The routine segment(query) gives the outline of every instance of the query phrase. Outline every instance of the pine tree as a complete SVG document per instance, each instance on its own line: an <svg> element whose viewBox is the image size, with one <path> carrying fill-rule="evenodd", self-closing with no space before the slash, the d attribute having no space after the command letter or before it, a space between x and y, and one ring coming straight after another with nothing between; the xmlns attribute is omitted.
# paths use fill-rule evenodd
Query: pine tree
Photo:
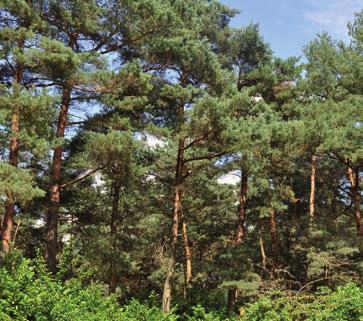
<svg viewBox="0 0 363 321"><path fill-rule="evenodd" d="M42 115L44 110L48 110L48 116L52 116L52 101L47 92L33 87L38 85L34 78L32 62L29 58L29 53L33 48L36 34L43 26L37 13L33 11L28 1L14 3L5 1L1 9L2 24L1 28L1 43L2 49L1 63L2 75L1 82L3 94L1 101L4 122L9 129L8 136L9 143L3 143L4 148L8 148L8 162L11 167L4 167L4 173L21 178L22 169L18 170L19 162L24 161L20 157L20 152L29 149L33 154L42 149L43 139L49 137L47 131L41 129L42 121L50 121L49 117ZM4 218L2 224L2 247L4 252L8 253L11 249L12 237L12 229L14 221L16 198L26 200L41 195L40 190L35 189L30 181L29 174L24 173L24 186L28 186L28 195L21 196L17 190L21 181L16 183L16 186L5 189L6 196ZM8 172L12 167L13 173Z"/></svg>

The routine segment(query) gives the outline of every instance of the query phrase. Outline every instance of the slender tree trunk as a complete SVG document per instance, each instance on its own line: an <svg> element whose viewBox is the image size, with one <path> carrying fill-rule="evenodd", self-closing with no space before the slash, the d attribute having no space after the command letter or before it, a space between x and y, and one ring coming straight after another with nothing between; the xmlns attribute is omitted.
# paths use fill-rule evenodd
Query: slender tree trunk
<svg viewBox="0 0 363 321"><path fill-rule="evenodd" d="M110 224L111 238L111 247L113 251L117 251L116 250L117 224L119 219L119 203L120 199L121 183L118 181L113 183L113 193L112 208ZM116 266L113 258L111 259L110 268L110 273L109 292L113 294L116 290L117 281L116 272Z"/></svg>
<svg viewBox="0 0 363 321"><path fill-rule="evenodd" d="M277 228L276 215L276 213L274 209L271 209L270 212L269 224L270 230L271 244L272 250L272 254L274 262L277 263L278 261L279 245Z"/></svg>
<svg viewBox="0 0 363 321"><path fill-rule="evenodd" d="M241 173L240 190L239 197L238 218L237 227L235 232L234 241L235 246L243 243L244 239L245 231L245 225L244 227L246 216L247 200L248 180L248 176L245 170L241 169ZM238 290L235 286L228 289L227 310L228 314L231 315L235 308L235 304L237 300L238 294Z"/></svg>
<svg viewBox="0 0 363 321"><path fill-rule="evenodd" d="M14 205L15 201L13 193L10 191L6 193L5 208L4 216L1 229L2 249L5 253L9 253L11 249L12 236L12 232L14 221ZM19 113L18 106L15 106L12 116L11 121L11 134L10 141L9 160L9 164L16 168L18 167L19 149L19 131L20 127L19 122ZM14 87L14 96L18 96L20 92L20 88L23 76L23 65L18 64L16 68L16 77ZM21 49L24 44L23 40L19 45Z"/></svg>
<svg viewBox="0 0 363 321"><path fill-rule="evenodd" d="M192 259L191 250L189 244L188 236L187 231L187 225L184 221L182 225L183 234L183 238L185 254L186 264L186 281L188 285L191 280L192 278Z"/></svg>
<svg viewBox="0 0 363 321"><path fill-rule="evenodd" d="M111 237L115 237L117 233L117 223L119 219L119 203L120 199L121 183L118 181L113 184L113 193L112 208L110 225L111 233Z"/></svg>
<svg viewBox="0 0 363 321"><path fill-rule="evenodd" d="M178 212L180 208L181 202L181 195L180 186L176 186L175 189L174 205L172 217L171 235L170 246L170 251L165 282L164 284L163 295L162 309L165 314L170 313L171 298L172 288L172 280L174 275L176 259L176 249L178 234L178 228L179 224L178 217Z"/></svg>
<svg viewBox="0 0 363 321"><path fill-rule="evenodd" d="M227 311L228 315L232 315L234 312L235 306L237 299L238 293L238 289L235 287L231 288L229 288L228 292L227 307Z"/></svg>
<svg viewBox="0 0 363 321"><path fill-rule="evenodd" d="M5 207L5 211L3 220L2 225L2 249L4 253L9 253L11 249L12 236L12 232L14 221L13 222L14 208L14 201L13 194L9 191L6 195Z"/></svg>
<svg viewBox="0 0 363 321"><path fill-rule="evenodd" d="M48 267L51 272L56 272L56 258L58 250L57 233L58 235L58 214L60 203L61 165L63 149L62 144L54 149L53 154L53 158L51 168L50 204L47 215L46 230L46 244L45 257ZM71 90L71 86L64 86L62 95L61 106L57 124L57 138L62 139L64 138L65 130L67 122L69 105L70 105Z"/></svg>
<svg viewBox="0 0 363 321"><path fill-rule="evenodd" d="M310 191L309 210L309 215L310 225L313 223L315 214L315 190L316 178L317 160L317 156L315 155L314 154L311 158L311 168L310 187Z"/></svg>
<svg viewBox="0 0 363 321"><path fill-rule="evenodd" d="M238 219L237 227L235 235L235 241L234 239L235 244L240 244L243 242L245 231L245 227L244 227L246 216L247 193L248 187L248 176L244 170L242 170L241 173L240 193L239 198Z"/></svg>
<svg viewBox="0 0 363 321"><path fill-rule="evenodd" d="M174 276L175 267L176 261L176 248L178 236L179 224L179 219L182 202L182 183L183 179L184 157L184 140L180 138L179 142L177 160L175 181L174 196L174 203L172 215L171 233L170 246L170 251L165 282L163 291L162 306L163 313L168 314L170 311L171 300L172 294L172 280Z"/></svg>
<svg viewBox="0 0 363 321"><path fill-rule="evenodd" d="M260 222L259 227L259 243L261 259L261 263L264 270L266 271L266 268L267 262L265 248L263 238L264 231L263 227L262 222Z"/></svg>
<svg viewBox="0 0 363 321"><path fill-rule="evenodd" d="M353 205L354 214L354 218L357 230L357 234L361 236L363 236L363 227L362 216L360 206L360 194L358 188L358 171L353 169L350 165L348 165L347 172L348 176L351 186L351 201Z"/></svg>
<svg viewBox="0 0 363 321"><path fill-rule="evenodd" d="M185 260L184 265L184 280L185 284L184 287L184 296L186 299L187 295L187 290L190 282L192 278L192 260L191 249L190 249L188 236L187 229L187 224L184 217L182 209L180 211L180 220L182 224L182 231L183 243Z"/></svg>

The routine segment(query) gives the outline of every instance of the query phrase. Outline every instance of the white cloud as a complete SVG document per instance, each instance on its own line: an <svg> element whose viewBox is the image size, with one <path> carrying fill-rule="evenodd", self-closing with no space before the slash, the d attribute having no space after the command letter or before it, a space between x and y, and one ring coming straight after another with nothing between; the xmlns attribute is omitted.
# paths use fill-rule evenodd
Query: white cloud
<svg viewBox="0 0 363 321"><path fill-rule="evenodd" d="M45 219L41 218L39 218L35 220L34 221L32 225L32 227L38 229L44 227L46 223Z"/></svg>
<svg viewBox="0 0 363 321"><path fill-rule="evenodd" d="M235 170L221 176L217 179L217 181L219 184L236 185L240 180L240 171L236 170Z"/></svg>
<svg viewBox="0 0 363 321"><path fill-rule="evenodd" d="M103 173L97 172L94 176L92 184L93 187L95 188L99 187L100 189L100 193L104 194L107 193L107 189L106 182L103 177L102 174Z"/></svg>
<svg viewBox="0 0 363 321"><path fill-rule="evenodd" d="M144 141L148 147L152 149L165 147L166 143L165 141L153 135L146 133L142 132L138 132L134 135L135 139L136 139L140 141Z"/></svg>
<svg viewBox="0 0 363 321"><path fill-rule="evenodd" d="M332 33L341 38L345 38L347 34L347 26L348 22L353 20L354 16L354 13L362 9L363 8L363 4L362 0L304 0L306 8L302 13L303 17L321 29Z"/></svg>
<svg viewBox="0 0 363 321"><path fill-rule="evenodd" d="M164 147L166 144L166 142L160 139L155 136L148 134L146 134L146 142L149 147L153 149L156 148L160 147Z"/></svg>

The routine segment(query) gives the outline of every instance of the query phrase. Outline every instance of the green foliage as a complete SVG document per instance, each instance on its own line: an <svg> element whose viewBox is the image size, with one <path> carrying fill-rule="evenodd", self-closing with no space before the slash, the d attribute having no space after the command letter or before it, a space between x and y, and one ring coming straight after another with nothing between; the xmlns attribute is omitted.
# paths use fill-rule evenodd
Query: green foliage
<svg viewBox="0 0 363 321"><path fill-rule="evenodd" d="M101 321L140 321L144 320L157 321L174 321L178 319L175 315L163 316L159 308L150 308L134 300L121 309L113 296L105 296L102 285L82 285L81 280L73 279L63 283L59 280L49 275L43 262L40 258L34 263L14 253L11 257L3 258L0 270L0 300L1 304L0 311L1 320L26 321L30 320L43 321L84 321L88 320Z"/></svg>
<svg viewBox="0 0 363 321"><path fill-rule="evenodd" d="M116 303L112 297L106 298L102 296L102 289L98 286L90 287L86 289L77 281L71 281L64 285L59 281L51 277L46 270L43 262L38 261L36 267L27 259L16 258L17 260L11 260L8 256L5 263L1 268L0 272L1 276L1 313L9 319L18 321L35 320L117 320L119 310Z"/></svg>
<svg viewBox="0 0 363 321"><path fill-rule="evenodd" d="M346 284L348 285L338 287L335 292L325 288L321 288L316 294L301 294L297 293L296 296L286 296L281 293L274 293L262 297L254 303L248 305L240 310L242 321L326 321L330 320L339 321L358 321L363 320L363 290L354 284Z"/></svg>
<svg viewBox="0 0 363 321"><path fill-rule="evenodd" d="M17 201L21 203L24 203L36 197L43 196L45 192L39 188L35 186L34 178L32 176L30 171L25 169L17 168L5 163L0 162L0 196L4 197L6 193L12 193Z"/></svg>
<svg viewBox="0 0 363 321"><path fill-rule="evenodd" d="M231 318L226 318L224 313L218 313L217 311L207 312L206 311L202 306L199 305L192 308L192 312L191 315L187 315L184 317L186 317L185 321L229 321L238 320L233 317Z"/></svg>
<svg viewBox="0 0 363 321"><path fill-rule="evenodd" d="M275 292L261 297L255 302L240 308L240 317L226 318L223 310L219 312L213 311L208 312L200 305L193 307L191 313L178 316L174 313L164 316L158 307L150 307L133 299L125 305L120 307L113 296L105 296L102 284L84 285L80 279L70 279L64 283L55 277L49 275L41 257L34 261L25 259L16 252L2 259L0 270L0 312L1 320L26 321L30 320L43 321L70 321L84 321L88 320L101 321L174 321L178 320L193 321L230 321L234 320L249 321L358 321L363 319L363 290L353 284L338 287L334 292L326 288L322 288L314 294L298 293L294 296L287 296L280 292Z"/></svg>
<svg viewBox="0 0 363 321"><path fill-rule="evenodd" d="M121 316L120 321L148 320L153 321L175 321L180 319L176 315L172 314L167 315L163 315L160 309L156 307L149 308L135 300L132 301L122 308Z"/></svg>

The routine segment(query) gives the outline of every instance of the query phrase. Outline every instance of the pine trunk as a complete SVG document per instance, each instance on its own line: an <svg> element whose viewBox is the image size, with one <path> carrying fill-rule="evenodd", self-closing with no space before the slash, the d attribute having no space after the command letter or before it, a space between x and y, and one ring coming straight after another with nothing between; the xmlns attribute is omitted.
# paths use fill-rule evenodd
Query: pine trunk
<svg viewBox="0 0 363 321"><path fill-rule="evenodd" d="M47 215L46 230L46 244L45 257L48 267L51 272L56 272L56 258L58 250L58 243L57 239L58 229L58 215L60 203L61 165L63 149L62 144L54 149L51 169L50 203ZM57 139L63 139L67 122L71 93L71 89L69 86L65 86L63 90L60 113L59 114L57 125Z"/></svg>
<svg viewBox="0 0 363 321"><path fill-rule="evenodd" d="M5 207L5 211L3 220L2 225L2 249L4 253L9 253L11 249L12 235L13 224L14 206L14 201L13 194L9 191L6 195Z"/></svg>
<svg viewBox="0 0 363 321"><path fill-rule="evenodd" d="M121 183L116 181L113 185L113 193L112 208L110 225L111 233L111 237L115 237L117 233L117 224L119 217L119 203L120 199Z"/></svg>
<svg viewBox="0 0 363 321"><path fill-rule="evenodd" d="M228 315L233 315L234 313L235 306L237 299L238 292L237 288L233 287L235 288L230 288L228 291L227 307L227 311Z"/></svg>
<svg viewBox="0 0 363 321"><path fill-rule="evenodd" d="M180 214L180 220L182 224L182 231L183 243L185 260L184 265L184 279L185 283L184 294L185 299L187 296L187 292L188 286L192 278L192 260L191 249L190 249L188 236L187 229L187 225L184 218L183 212L181 209Z"/></svg>
<svg viewBox="0 0 363 321"><path fill-rule="evenodd" d="M316 178L317 160L317 156L313 155L311 158L311 167L310 186L310 192L309 209L309 213L310 225L313 223L315 214L315 190Z"/></svg>
<svg viewBox="0 0 363 321"><path fill-rule="evenodd" d="M248 176L242 168L241 173L240 191L239 196L238 219L237 226L234 239L234 245L238 245L243 243L245 232L245 227L244 227L246 216L247 200L248 180ZM229 314L233 314L235 302L237 301L238 291L236 287L231 287L228 291L227 310Z"/></svg>
<svg viewBox="0 0 363 321"><path fill-rule="evenodd" d="M5 208L4 216L1 229L2 249L5 253L9 253L11 249L12 237L12 233L14 221L14 205L15 201L13 193L9 191L6 193ZM9 164L16 168L18 167L19 149L19 131L20 127L19 120L19 111L17 105L14 109L11 120L11 136L10 141L9 160ZM19 94L21 84L23 76L23 67L19 64L16 69L16 75L14 93L15 96ZM23 46L23 42L19 43L20 48Z"/></svg>
<svg viewBox="0 0 363 321"><path fill-rule="evenodd" d="M266 272L267 261L265 249L263 238L264 231L263 226L261 221L260 220L259 229L259 243L261 259L261 263L265 273L265 270Z"/></svg>
<svg viewBox="0 0 363 321"><path fill-rule="evenodd" d="M351 186L351 201L353 205L354 215L355 224L356 224L357 233L359 236L363 236L363 225L361 212L360 205L360 194L358 190L358 171L353 169L351 166L348 166L347 172L348 176Z"/></svg>
<svg viewBox="0 0 363 321"><path fill-rule="evenodd" d="M276 213L274 209L271 209L270 214L269 224L270 226L270 234L271 240L272 256L275 264L276 263L278 262L279 247L278 234L277 230Z"/></svg>
<svg viewBox="0 0 363 321"><path fill-rule="evenodd" d="M186 281L188 285L192 278L192 262L191 257L192 257L190 248L189 243L187 231L187 224L184 222L183 221L182 227L184 247L185 256L186 264Z"/></svg>
<svg viewBox="0 0 363 321"><path fill-rule="evenodd" d="M241 244L243 241L244 236L245 232L245 227L244 227L246 216L247 193L248 187L248 175L244 172L246 171L242 170L241 175L240 192L239 199L238 220L237 227L235 235L235 244Z"/></svg>
<svg viewBox="0 0 363 321"><path fill-rule="evenodd" d="M184 140L180 139L179 141L175 180L174 197L174 202L172 214L171 234L170 243L170 251L168 263L166 276L164 285L162 303L162 307L163 313L167 314L170 313L171 300L172 294L172 280L174 276L175 267L176 261L176 249L178 236L179 224L179 219L182 201L182 182L183 178L184 156Z"/></svg>
<svg viewBox="0 0 363 321"><path fill-rule="evenodd" d="M178 214L180 208L181 202L181 195L180 186L176 186L175 189L174 205L172 217L171 234L170 247L170 251L166 277L164 285L163 294L162 310L166 314L170 313L171 298L172 290L172 280L174 275L176 259L176 249L178 234L179 223Z"/></svg>
<svg viewBox="0 0 363 321"><path fill-rule="evenodd" d="M116 251L116 246L117 229L117 225L119 217L119 203L120 199L121 183L118 181L113 184L113 193L112 208L110 224L111 238L112 242L111 247L113 251ZM113 294L116 290L117 285L116 266L113 258L111 258L110 269L110 273L109 292Z"/></svg>

